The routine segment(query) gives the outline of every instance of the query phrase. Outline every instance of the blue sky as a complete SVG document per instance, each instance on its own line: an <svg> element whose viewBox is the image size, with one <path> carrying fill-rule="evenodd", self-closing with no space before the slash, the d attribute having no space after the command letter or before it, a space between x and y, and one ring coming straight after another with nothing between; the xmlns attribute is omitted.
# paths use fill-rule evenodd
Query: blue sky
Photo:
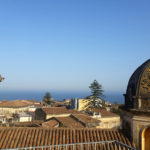
<svg viewBox="0 0 150 150"><path fill-rule="evenodd" d="M140 1L138 0L93 0L24 0L0 0L0 73L6 78L5 81L1 83L0 88L1 91L17 90L22 91L88 91L90 83L95 79L102 84L105 91L120 92L125 92L129 78L135 69L143 62L150 58L150 4L149 0Z"/></svg>

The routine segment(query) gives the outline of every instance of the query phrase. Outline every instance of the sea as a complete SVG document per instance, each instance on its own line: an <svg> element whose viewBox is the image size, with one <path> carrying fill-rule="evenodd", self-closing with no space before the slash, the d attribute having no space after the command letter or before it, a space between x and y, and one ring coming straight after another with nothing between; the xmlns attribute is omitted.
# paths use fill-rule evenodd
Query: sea
<svg viewBox="0 0 150 150"><path fill-rule="evenodd" d="M40 101L42 100L46 92L50 92L49 91L0 91L0 100L10 100L8 101L19 99L21 99L36 100ZM85 97L90 95L90 92L84 91L52 91L51 94L52 98L57 101L61 101L65 99L80 98L85 98ZM106 96L102 98L105 100L107 100L111 102L111 103L118 102L119 104L123 104L124 102L123 92L105 92L104 95Z"/></svg>

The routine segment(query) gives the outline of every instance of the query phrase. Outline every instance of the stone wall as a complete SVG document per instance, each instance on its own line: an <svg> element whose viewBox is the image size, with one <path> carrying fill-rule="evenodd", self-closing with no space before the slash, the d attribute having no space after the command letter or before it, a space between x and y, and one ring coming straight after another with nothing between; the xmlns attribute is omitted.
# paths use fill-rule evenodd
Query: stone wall
<svg viewBox="0 0 150 150"><path fill-rule="evenodd" d="M150 110L150 99L142 99L141 104L141 109L146 109Z"/></svg>
<svg viewBox="0 0 150 150"><path fill-rule="evenodd" d="M46 120L46 115L44 111L40 108L38 109L36 109L35 114L35 120Z"/></svg>
<svg viewBox="0 0 150 150"><path fill-rule="evenodd" d="M135 143L137 148L140 150L142 145L142 132L143 128L148 127L146 126L150 125L150 117L146 116L136 115L136 116L130 113L126 112L124 112L123 119L123 129L125 129L131 141Z"/></svg>

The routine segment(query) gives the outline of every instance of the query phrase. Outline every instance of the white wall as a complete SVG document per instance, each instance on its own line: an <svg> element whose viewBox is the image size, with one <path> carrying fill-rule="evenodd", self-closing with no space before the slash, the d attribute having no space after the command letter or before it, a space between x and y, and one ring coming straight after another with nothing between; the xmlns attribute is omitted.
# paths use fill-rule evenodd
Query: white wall
<svg viewBox="0 0 150 150"><path fill-rule="evenodd" d="M23 116L19 118L19 122L25 122L32 121L32 117L30 116L24 116L23 118Z"/></svg>

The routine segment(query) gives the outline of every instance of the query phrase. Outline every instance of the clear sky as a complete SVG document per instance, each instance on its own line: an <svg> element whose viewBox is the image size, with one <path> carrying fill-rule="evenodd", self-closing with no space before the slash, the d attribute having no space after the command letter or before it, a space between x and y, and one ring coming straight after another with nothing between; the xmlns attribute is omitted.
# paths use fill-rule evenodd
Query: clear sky
<svg viewBox="0 0 150 150"><path fill-rule="evenodd" d="M0 84L0 90L5 91L10 90L57 91L85 91L89 90L88 86L95 79L102 84L105 91L124 92L126 88L129 78L135 69L143 62L150 58L150 0L64 0L0 0L0 73L6 78L5 81Z"/></svg>

